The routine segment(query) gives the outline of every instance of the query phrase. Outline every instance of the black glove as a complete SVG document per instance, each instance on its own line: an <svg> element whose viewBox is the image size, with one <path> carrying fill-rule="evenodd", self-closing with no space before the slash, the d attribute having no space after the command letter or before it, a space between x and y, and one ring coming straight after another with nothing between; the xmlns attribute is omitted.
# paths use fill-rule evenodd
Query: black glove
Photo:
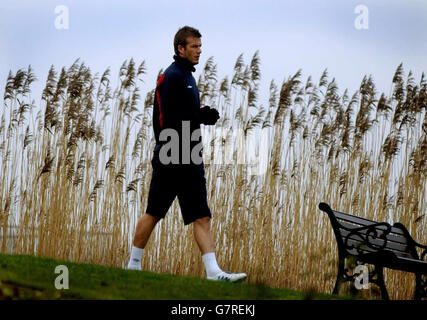
<svg viewBox="0 0 427 320"><path fill-rule="evenodd" d="M201 108L200 107L199 119L201 124L210 125L214 125L217 121L220 118L219 113L216 109L212 108L208 107L210 106L206 106Z"/></svg>

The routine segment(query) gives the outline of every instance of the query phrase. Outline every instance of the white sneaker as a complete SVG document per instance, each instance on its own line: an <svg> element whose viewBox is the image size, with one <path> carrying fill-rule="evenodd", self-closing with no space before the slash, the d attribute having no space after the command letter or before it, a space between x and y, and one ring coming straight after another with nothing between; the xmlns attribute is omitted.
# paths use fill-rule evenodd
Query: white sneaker
<svg viewBox="0 0 427 320"><path fill-rule="evenodd" d="M132 264L128 264L126 268L128 270L137 270L141 271L142 269L140 265Z"/></svg>
<svg viewBox="0 0 427 320"><path fill-rule="evenodd" d="M225 271L222 271L222 272L212 277L207 277L208 280L217 281L236 282L243 281L248 276L244 273L233 273Z"/></svg>

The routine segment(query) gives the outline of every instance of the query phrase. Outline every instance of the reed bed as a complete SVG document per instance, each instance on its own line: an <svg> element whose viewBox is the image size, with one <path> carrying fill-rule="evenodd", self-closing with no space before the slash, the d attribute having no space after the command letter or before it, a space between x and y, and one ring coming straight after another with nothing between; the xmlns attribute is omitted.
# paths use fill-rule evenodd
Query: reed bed
<svg viewBox="0 0 427 320"><path fill-rule="evenodd" d="M377 92L372 76L364 76L358 90L340 94L337 83L325 70L317 83L310 76L303 82L301 70L278 85L271 80L269 105L264 107L257 101L261 76L259 55L257 51L247 65L242 55L238 57L231 78L217 79L217 66L212 58L208 59L197 81L202 103L218 108L222 117L216 126L203 127L204 154L209 203L213 216L213 228L219 263L224 269L248 273L248 281L275 287L331 292L337 272L337 248L328 218L317 209L318 202L324 201L339 210L375 220L404 223L419 242L426 243L427 171L427 84L424 74L417 83L411 71L406 75L401 63L395 72L389 94ZM60 72L51 66L39 105L31 97L31 83L36 80L31 68L9 73L4 93L0 127L0 244L2 253L29 254L120 267L126 265L136 223L146 207L151 172L151 161L154 139L151 126L154 88L148 88L143 101L139 85L146 72L144 60L139 66L131 59L121 65L117 85L113 92L109 68L101 75L92 73L89 67L77 60L68 68L63 67ZM184 227L176 199L166 218L156 227L143 258L143 268L151 271L204 277L204 269L191 227ZM269 139L257 145L265 147L259 151L269 160L265 174L253 175L249 165L238 161L246 141L255 141L267 130ZM385 275L392 299L411 299L414 291L414 276L388 270ZM227 146L231 146L231 161L219 161ZM232 132L243 132L242 136L217 134L222 127ZM376 297L379 293L372 289L363 295Z"/></svg>

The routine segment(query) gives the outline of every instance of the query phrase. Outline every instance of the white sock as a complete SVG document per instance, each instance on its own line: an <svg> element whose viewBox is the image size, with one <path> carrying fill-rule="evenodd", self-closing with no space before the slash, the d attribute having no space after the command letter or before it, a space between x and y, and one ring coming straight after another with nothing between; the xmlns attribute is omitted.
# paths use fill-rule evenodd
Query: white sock
<svg viewBox="0 0 427 320"><path fill-rule="evenodd" d="M207 277L211 277L216 275L222 272L217 263L216 257L214 252L210 252L203 255L202 254L202 259L204 263L206 270Z"/></svg>
<svg viewBox="0 0 427 320"><path fill-rule="evenodd" d="M143 255L144 249L138 248L134 246L132 246L132 248L129 263L128 265L138 266L140 267L141 265L142 253Z"/></svg>

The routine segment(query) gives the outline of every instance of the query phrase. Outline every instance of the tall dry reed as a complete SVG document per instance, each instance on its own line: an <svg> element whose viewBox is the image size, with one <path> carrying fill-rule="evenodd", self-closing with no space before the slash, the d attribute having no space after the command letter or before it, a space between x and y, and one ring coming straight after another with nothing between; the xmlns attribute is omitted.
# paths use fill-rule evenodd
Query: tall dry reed
<svg viewBox="0 0 427 320"><path fill-rule="evenodd" d="M332 290L337 270L337 249L328 218L317 209L318 202L325 201L337 209L371 219L404 223L419 242L427 243L426 225L427 199L426 167L427 144L427 84L424 74L418 84L410 71L406 77L402 65L398 67L392 80L392 92L378 94L372 76L364 77L358 90L351 94L347 89L340 95L337 83L325 70L317 84L310 76L303 82L301 70L278 85L271 80L269 105L265 108L257 101L261 76L259 55L257 51L247 66L242 55L238 56L231 79L217 79L217 66L210 57L197 80L202 102L220 110L221 118L216 127L203 127L208 198L213 215L213 228L219 262L223 269L248 272L248 282L280 287L327 292ZM109 68L100 77L78 60L58 74L54 67L50 68L39 107L31 97L31 83L36 80L31 68L9 73L3 99L0 128L0 240L2 253L29 254L121 267L126 264L136 222L146 208L151 171L150 163L154 141L151 124L154 92L150 87L142 103L138 83L145 73L145 62L137 66L133 59L123 62L119 72L117 87L112 91ZM158 225L147 246L142 267L151 271L204 277L203 265L190 226L183 227L177 199L165 219ZM262 129L271 130L268 169L264 175L251 175L248 165L237 164L241 155L237 152L247 138L259 137ZM413 275L387 270L386 281L393 299L411 298L414 290ZM233 162L219 164L215 161L227 145L233 145ZM214 134L221 128L243 131L243 140L231 135L219 136Z"/></svg>

